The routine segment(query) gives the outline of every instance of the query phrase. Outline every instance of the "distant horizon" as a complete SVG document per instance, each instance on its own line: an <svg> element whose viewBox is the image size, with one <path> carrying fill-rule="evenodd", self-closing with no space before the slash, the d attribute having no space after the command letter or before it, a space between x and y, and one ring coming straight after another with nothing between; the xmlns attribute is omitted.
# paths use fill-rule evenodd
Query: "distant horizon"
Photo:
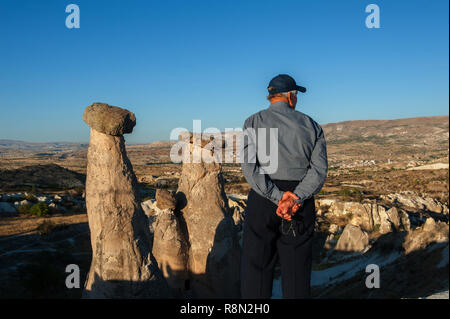
<svg viewBox="0 0 450 319"><path fill-rule="evenodd" d="M336 122L322 123L318 123L322 126L332 124L336 124L345 122L362 121L389 121L409 119L423 118L442 117L450 117L449 113L444 115L419 116L415 117L405 117L389 119L367 119L347 120ZM50 141L35 141L0 137L0 141L9 141L29 143L66 143L85 144L89 144L89 139L85 141L74 141L62 140L58 141L54 140ZM149 144L160 141L171 141L170 138L164 139L157 139L149 141L135 141L131 142L127 141L127 137L132 136L133 133L124 135L126 144L131 144L129 145L138 144ZM90 129L88 126L87 128L88 132Z"/></svg>

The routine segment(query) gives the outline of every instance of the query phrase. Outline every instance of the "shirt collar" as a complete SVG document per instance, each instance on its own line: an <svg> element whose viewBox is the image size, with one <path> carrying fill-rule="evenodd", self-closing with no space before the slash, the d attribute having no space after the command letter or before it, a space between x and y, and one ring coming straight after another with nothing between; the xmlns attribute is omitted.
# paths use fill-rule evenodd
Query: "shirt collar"
<svg viewBox="0 0 450 319"><path fill-rule="evenodd" d="M282 101L278 101L280 102L271 103L269 107L269 109L273 110L286 111L292 111L292 109L289 105L288 103Z"/></svg>

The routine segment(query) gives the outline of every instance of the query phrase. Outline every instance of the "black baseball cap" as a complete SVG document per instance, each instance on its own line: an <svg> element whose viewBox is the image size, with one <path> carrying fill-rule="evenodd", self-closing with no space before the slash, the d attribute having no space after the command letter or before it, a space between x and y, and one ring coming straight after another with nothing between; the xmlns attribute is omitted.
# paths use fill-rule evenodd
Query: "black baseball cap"
<svg viewBox="0 0 450 319"><path fill-rule="evenodd" d="M295 90L305 93L306 92L306 88L301 86L298 86L295 81L292 77L286 74L280 74L273 78L270 82L268 88L269 94L272 94L292 91Z"/></svg>

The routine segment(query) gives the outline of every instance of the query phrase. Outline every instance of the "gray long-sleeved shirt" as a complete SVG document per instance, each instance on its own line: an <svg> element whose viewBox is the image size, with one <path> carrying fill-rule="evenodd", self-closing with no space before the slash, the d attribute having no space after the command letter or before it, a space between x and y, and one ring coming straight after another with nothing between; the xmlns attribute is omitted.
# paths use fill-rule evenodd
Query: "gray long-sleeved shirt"
<svg viewBox="0 0 450 319"><path fill-rule="evenodd" d="M325 138L322 127L307 115L291 108L287 102L275 102L265 109L247 118L243 126L244 134L249 138L244 138L241 150L241 165L244 176L254 191L270 200L276 204L281 200L283 193L271 180L296 180L300 181L293 193L300 197L301 202L318 193L321 189L325 181L328 169L328 164ZM270 128L277 129L278 135L277 139L274 130L270 131ZM265 137L262 129L266 129Z"/></svg>

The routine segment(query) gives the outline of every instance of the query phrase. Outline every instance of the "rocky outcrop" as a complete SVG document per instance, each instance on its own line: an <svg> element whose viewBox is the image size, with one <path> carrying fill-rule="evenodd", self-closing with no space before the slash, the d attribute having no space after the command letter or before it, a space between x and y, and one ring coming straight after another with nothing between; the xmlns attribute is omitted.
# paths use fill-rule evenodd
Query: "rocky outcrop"
<svg viewBox="0 0 450 319"><path fill-rule="evenodd" d="M427 218L425 222L422 226L415 229L409 232L405 238L403 245L406 254L407 254L413 251L424 249L431 243L437 243L448 242L449 238L449 225L444 222L439 221L437 222L432 218Z"/></svg>
<svg viewBox="0 0 450 319"><path fill-rule="evenodd" d="M87 156L86 201L92 249L92 259L91 266L87 279L83 296L87 298L141 298L164 297L169 296L169 289L151 254L151 243L148 220L139 204L139 194L137 190L137 181L126 153L124 141L122 134L131 132L135 122L135 116L129 111L99 103L95 103L86 108L83 118L92 128L90 134L90 142Z"/></svg>
<svg viewBox="0 0 450 319"><path fill-rule="evenodd" d="M328 201L326 206L330 205L324 214L325 217L331 220L341 220L345 223L357 226L368 232L377 231L383 234L390 232L403 226L402 220L406 221L405 217L403 217L404 212L403 212L393 208L387 210L384 206L374 203L344 202L338 201Z"/></svg>
<svg viewBox="0 0 450 319"><path fill-rule="evenodd" d="M343 252L360 252L364 250L368 246L369 242L369 238L367 233L362 230L357 226L352 225L348 224L344 229L336 245L335 250Z"/></svg>
<svg viewBox="0 0 450 319"><path fill-rule="evenodd" d="M402 224L402 218L401 220L402 213L395 207L391 207L390 209L386 211L387 217L388 215L388 220L396 231L399 231ZM408 225L406 224L404 228L407 230Z"/></svg>
<svg viewBox="0 0 450 319"><path fill-rule="evenodd" d="M449 214L449 209L447 205L441 203L434 199L430 197L422 196L417 193L413 191L402 191L402 192L385 195L382 195L379 197L393 204L397 204L412 208L418 210L423 210L432 212L436 213Z"/></svg>
<svg viewBox="0 0 450 319"><path fill-rule="evenodd" d="M409 168L406 170L428 170L445 169L449 170L449 163L433 163L435 164L431 164L414 167Z"/></svg>
<svg viewBox="0 0 450 319"><path fill-rule="evenodd" d="M233 297L239 297L239 277L240 251L237 234L224 190L224 183L221 171L221 165L216 161L206 162L205 158L216 157L213 150L202 148L209 143L195 143L191 138L184 149L182 172L177 193L178 204L181 211L181 215L186 225L190 245L188 265L191 278L190 285L194 297L210 298ZM193 161L195 154L201 154L201 160L197 162Z"/></svg>

